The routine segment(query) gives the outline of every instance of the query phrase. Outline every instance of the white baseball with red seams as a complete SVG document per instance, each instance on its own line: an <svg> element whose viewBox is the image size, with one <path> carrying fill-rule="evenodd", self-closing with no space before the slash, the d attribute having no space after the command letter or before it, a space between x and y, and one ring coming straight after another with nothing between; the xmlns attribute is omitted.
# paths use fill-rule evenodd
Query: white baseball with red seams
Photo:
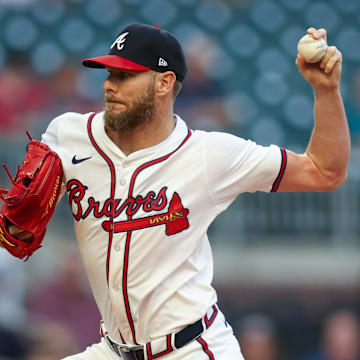
<svg viewBox="0 0 360 360"><path fill-rule="evenodd" d="M105 134L103 113L93 114L66 113L52 120L42 140L61 156L64 173L63 191L67 191L74 218L75 230L80 250L94 295L109 336L114 342L131 345L161 342L167 335L178 331L202 318L217 301L217 294L212 286L213 270L212 254L207 234L207 229L216 216L227 208L234 199L243 192L276 191L286 164L286 152L276 146L263 147L251 142L225 133L190 130L182 119L176 116L176 127L166 140L155 146L137 151L127 156ZM165 352L167 344L144 356L149 359L162 357L168 359L228 359L230 353L220 348L228 344L232 359L242 359L237 343L220 310L213 324L202 337L204 344L198 339L178 350ZM104 342L91 347L84 353L66 359L120 358L109 350L103 350ZM107 355L95 355L99 351L105 351Z"/></svg>
<svg viewBox="0 0 360 360"><path fill-rule="evenodd" d="M307 34L302 37L299 41L297 45L297 50L299 54L303 56L306 62L311 63L317 63L321 61L325 54L327 49L327 44L324 38L315 39L312 35Z"/></svg>

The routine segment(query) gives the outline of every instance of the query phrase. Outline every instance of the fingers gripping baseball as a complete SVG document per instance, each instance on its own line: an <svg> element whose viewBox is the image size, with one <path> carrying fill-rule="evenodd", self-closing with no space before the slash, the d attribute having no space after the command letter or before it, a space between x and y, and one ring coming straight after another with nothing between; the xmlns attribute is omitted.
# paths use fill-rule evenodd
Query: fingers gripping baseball
<svg viewBox="0 0 360 360"><path fill-rule="evenodd" d="M314 87L327 87L331 88L338 87L339 85L341 73L342 55L340 51L334 46L327 46L322 45L327 41L327 33L325 29L321 29L309 28L307 31L307 41L303 42L304 37L299 41L298 48L299 53L296 59L296 64L300 72L309 83Z"/></svg>
<svg viewBox="0 0 360 360"><path fill-rule="evenodd" d="M326 74L328 74L332 71L334 67L338 62L341 63L342 59L342 55L340 51L334 46L329 46L331 47L328 47L325 55L321 61L320 66L321 70L322 68Z"/></svg>
<svg viewBox="0 0 360 360"><path fill-rule="evenodd" d="M311 35L315 38L313 39L318 39L323 38L327 43L327 32L324 28L316 29L312 27L311 26L308 30L307 28L307 34Z"/></svg>

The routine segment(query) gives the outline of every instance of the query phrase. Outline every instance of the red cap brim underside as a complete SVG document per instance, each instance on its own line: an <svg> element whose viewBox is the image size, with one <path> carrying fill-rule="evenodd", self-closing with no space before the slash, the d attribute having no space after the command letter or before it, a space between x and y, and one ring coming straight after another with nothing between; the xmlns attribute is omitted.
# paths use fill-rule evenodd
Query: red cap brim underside
<svg viewBox="0 0 360 360"><path fill-rule="evenodd" d="M147 71L151 69L146 66L142 65L116 55L106 55L104 56L96 57L82 60L82 64L87 67L96 68L103 68L107 66L119 69L129 70L142 71Z"/></svg>

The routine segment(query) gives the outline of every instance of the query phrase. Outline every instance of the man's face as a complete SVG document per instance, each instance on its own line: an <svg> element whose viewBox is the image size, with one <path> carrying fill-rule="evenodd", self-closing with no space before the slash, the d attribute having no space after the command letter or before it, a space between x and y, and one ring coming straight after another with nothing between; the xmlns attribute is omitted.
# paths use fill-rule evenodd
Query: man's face
<svg viewBox="0 0 360 360"><path fill-rule="evenodd" d="M129 71L110 68L107 68L110 74L104 84L105 98L105 127L113 131L120 132L129 131L152 120L155 112L156 106L154 84L154 74L149 71L143 72Z"/></svg>

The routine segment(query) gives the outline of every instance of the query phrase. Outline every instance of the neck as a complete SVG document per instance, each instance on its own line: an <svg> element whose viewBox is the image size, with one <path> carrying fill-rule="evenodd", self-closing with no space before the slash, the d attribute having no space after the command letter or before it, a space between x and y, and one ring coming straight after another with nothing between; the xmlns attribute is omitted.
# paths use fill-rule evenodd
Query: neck
<svg viewBox="0 0 360 360"><path fill-rule="evenodd" d="M105 128L105 132L109 137L120 149L126 156L136 151L154 146L160 143L170 136L175 127L176 123L175 117L172 110L161 113L156 113L152 120L145 124L141 124L137 127L131 130L118 132L107 128Z"/></svg>

